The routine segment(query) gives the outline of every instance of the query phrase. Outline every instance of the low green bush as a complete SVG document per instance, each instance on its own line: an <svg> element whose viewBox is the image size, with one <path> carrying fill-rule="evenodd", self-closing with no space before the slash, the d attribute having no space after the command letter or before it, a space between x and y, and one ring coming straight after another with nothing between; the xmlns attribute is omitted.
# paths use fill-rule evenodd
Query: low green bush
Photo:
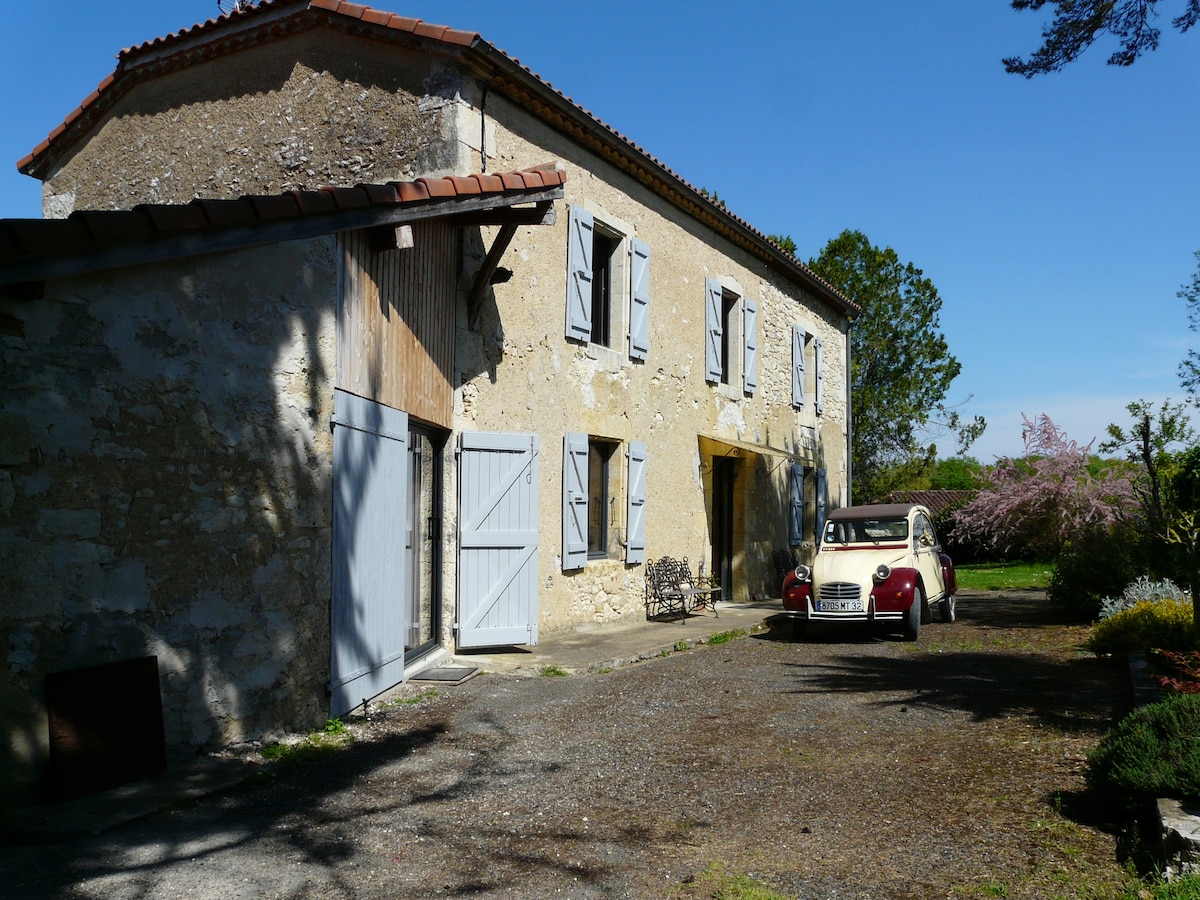
<svg viewBox="0 0 1200 900"><path fill-rule="evenodd" d="M1194 649L1197 645L1192 628L1192 606L1190 601L1178 599L1165 599L1156 601L1140 601L1131 608L1117 612L1095 625L1085 643L1087 649L1099 655L1136 651L1148 651L1152 649L1185 650Z"/></svg>
<svg viewBox="0 0 1200 900"><path fill-rule="evenodd" d="M1047 592L1048 599L1074 618L1084 621L1092 621L1097 618L1103 598L1120 594L1144 568L1135 558L1134 536L1127 530L1111 530L1095 529L1080 533L1063 547L1055 561L1054 569Z"/></svg>
<svg viewBox="0 0 1200 900"><path fill-rule="evenodd" d="M1180 694L1135 710L1104 736L1096 749L1088 758L1087 779L1091 787L1131 795L1141 794L1154 797L1188 798L1200 793L1200 694Z"/></svg>

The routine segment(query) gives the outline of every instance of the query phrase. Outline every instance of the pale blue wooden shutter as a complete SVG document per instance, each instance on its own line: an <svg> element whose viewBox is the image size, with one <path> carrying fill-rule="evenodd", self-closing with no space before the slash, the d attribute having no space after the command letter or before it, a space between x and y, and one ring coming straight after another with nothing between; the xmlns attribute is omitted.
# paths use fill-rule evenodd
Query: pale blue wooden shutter
<svg viewBox="0 0 1200 900"><path fill-rule="evenodd" d="M757 314L758 310L756 301L749 297L744 297L742 301L743 307L743 327L744 349L743 382L743 392L747 394L754 394L757 388L757 356L758 352L757 331Z"/></svg>
<svg viewBox="0 0 1200 900"><path fill-rule="evenodd" d="M823 386L824 378L823 355L823 343L820 337L816 337L815 344L814 365L816 372L815 405L816 414L820 415L823 414Z"/></svg>
<svg viewBox="0 0 1200 900"><path fill-rule="evenodd" d="M567 265L566 327L565 332L567 338L587 342L591 337L591 313L594 245L593 241L594 219L590 213L575 204L570 209L568 228L569 234Z"/></svg>
<svg viewBox="0 0 1200 900"><path fill-rule="evenodd" d="M587 434L565 433L564 438L563 471L563 501L562 508L563 532L562 571L584 568L587 562L588 542L588 438Z"/></svg>
<svg viewBox="0 0 1200 900"><path fill-rule="evenodd" d="M463 648L538 643L538 437L532 434L478 433L468 432L461 434L459 455L458 578L457 646Z"/></svg>
<svg viewBox="0 0 1200 900"><path fill-rule="evenodd" d="M647 447L645 443L634 441L629 443L628 463L626 563L642 563L645 558L645 537L646 475Z"/></svg>
<svg viewBox="0 0 1200 900"><path fill-rule="evenodd" d="M803 409L805 401L805 353L806 333L804 328L797 324L793 324L792 329L792 405L797 408Z"/></svg>
<svg viewBox="0 0 1200 900"><path fill-rule="evenodd" d="M405 413L339 390L334 391L333 423L333 546L330 618L330 716L341 715L403 680L406 627L406 555L403 551L407 521L409 476L408 417Z"/></svg>
<svg viewBox="0 0 1200 900"><path fill-rule="evenodd" d="M649 314L650 296L649 273L650 249L648 243L634 237L631 242L631 296L629 338L629 354L632 359L643 360L647 358L649 347Z"/></svg>
<svg viewBox="0 0 1200 900"><path fill-rule="evenodd" d="M824 530L827 502L827 483L826 470L822 469L818 469L816 473L816 527L818 535L822 535Z"/></svg>
<svg viewBox="0 0 1200 900"><path fill-rule="evenodd" d="M789 529L789 545L794 547L800 545L804 539L804 523L803 519L804 507L804 494L805 472L803 465L794 462L790 467L790 506Z"/></svg>
<svg viewBox="0 0 1200 900"><path fill-rule="evenodd" d="M722 338L723 334L722 315L722 287L715 279L705 278L705 316L706 332L705 355L705 381L714 382L721 382L724 363L722 356Z"/></svg>

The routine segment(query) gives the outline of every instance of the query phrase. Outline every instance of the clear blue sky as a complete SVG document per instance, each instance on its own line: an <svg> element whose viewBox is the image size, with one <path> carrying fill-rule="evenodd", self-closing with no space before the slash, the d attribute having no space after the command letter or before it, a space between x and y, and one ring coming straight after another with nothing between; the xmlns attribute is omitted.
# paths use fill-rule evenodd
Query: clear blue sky
<svg viewBox="0 0 1200 900"><path fill-rule="evenodd" d="M1047 15L1012 12L1006 0L878 0L715 3L611 0L603 4L378 0L376 7L478 32L696 185L716 191L731 210L765 232L791 234L806 260L843 229L856 228L923 269L943 299L941 326L963 370L949 397L966 415L983 414L990 427L971 452L985 462L1021 451L1020 416L1046 413L1081 444L1102 436L1108 422L1126 423L1125 403L1181 396L1175 369L1188 347L1198 345L1176 293L1195 271L1200 237L1200 34L1180 35L1168 26L1175 5L1165 3L1161 48L1126 70L1103 65L1111 47L1097 45L1064 72L1027 81L1004 73L1000 59L1035 50ZM0 218L40 215L39 184L14 168L114 68L117 51L218 15L215 0L44 0L9 4L0 36L0 160Z"/></svg>

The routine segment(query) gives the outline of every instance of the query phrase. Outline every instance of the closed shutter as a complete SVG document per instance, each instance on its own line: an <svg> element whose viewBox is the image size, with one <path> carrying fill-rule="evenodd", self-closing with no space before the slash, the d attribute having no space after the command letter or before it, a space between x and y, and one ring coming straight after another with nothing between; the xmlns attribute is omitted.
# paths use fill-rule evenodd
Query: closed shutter
<svg viewBox="0 0 1200 900"><path fill-rule="evenodd" d="M567 263L566 327L565 332L567 338L586 342L591 339L591 316L594 242L593 244L594 218L590 213L576 205L571 205L569 217L569 237Z"/></svg>
<svg viewBox="0 0 1200 900"><path fill-rule="evenodd" d="M405 413L335 389L333 423L333 544L330 636L331 646L330 715L341 715L403 680L407 604L406 555L403 551L407 521L409 476L408 418Z"/></svg>
<svg viewBox="0 0 1200 900"><path fill-rule="evenodd" d="M822 469L818 469L816 473L816 533L819 535L823 534L826 516L827 500L827 483L826 470Z"/></svg>
<svg viewBox="0 0 1200 900"><path fill-rule="evenodd" d="M538 603L537 563L538 531L538 438L534 434L468 433L461 434L459 459L458 594L457 646L465 648L537 643Z"/></svg>
<svg viewBox="0 0 1200 900"><path fill-rule="evenodd" d="M629 354L632 359L643 360L647 358L649 347L649 307L650 303L649 272L650 250L649 245L644 241L634 238L631 242L631 297L629 339Z"/></svg>
<svg viewBox="0 0 1200 900"><path fill-rule="evenodd" d="M792 329L792 405L797 408L803 409L805 401L805 352L806 332L799 324L793 324Z"/></svg>
<svg viewBox="0 0 1200 900"><path fill-rule="evenodd" d="M815 344L814 365L816 372L815 405L816 414L820 415L823 414L823 386L824 378L823 355L823 343L820 337L816 337Z"/></svg>
<svg viewBox="0 0 1200 900"><path fill-rule="evenodd" d="M628 458L627 525L626 550L626 563L642 563L645 558L645 537L646 475L647 447L645 443L634 441L629 443Z"/></svg>
<svg viewBox="0 0 1200 900"><path fill-rule="evenodd" d="M800 545L804 539L804 523L803 519L804 507L804 494L805 472L803 465L794 462L790 467L790 506L789 529L789 545L794 547Z"/></svg>
<svg viewBox="0 0 1200 900"><path fill-rule="evenodd" d="M722 356L722 339L723 335L722 316L722 289L720 283L710 277L705 279L705 316L706 332L705 355L705 381L714 382L721 382L724 363Z"/></svg>
<svg viewBox="0 0 1200 900"><path fill-rule="evenodd" d="M563 499L562 508L563 532L562 570L567 571L586 567L588 546L588 438L587 434L567 433L564 437L563 472Z"/></svg>
<svg viewBox="0 0 1200 900"><path fill-rule="evenodd" d="M742 299L743 311L744 359L743 374L743 392L747 394L754 394L757 388L757 303L749 296Z"/></svg>

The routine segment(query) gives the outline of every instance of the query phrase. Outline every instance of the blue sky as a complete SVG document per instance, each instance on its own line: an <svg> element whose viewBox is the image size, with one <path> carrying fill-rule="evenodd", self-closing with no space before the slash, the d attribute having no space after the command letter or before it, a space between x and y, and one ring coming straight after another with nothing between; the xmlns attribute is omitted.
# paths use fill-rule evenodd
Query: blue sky
<svg viewBox="0 0 1200 900"><path fill-rule="evenodd" d="M1030 81L1004 73L1000 58L1035 50L1047 15L1012 12L1006 0L870 0L715 3L607 1L604 5L377 0L376 7L480 33L694 184L717 192L731 210L765 232L791 234L806 260L843 229L855 228L920 267L941 292L943 332L963 369L948 398L967 416L985 415L989 430L970 452L985 462L1021 451L1020 416L1046 413L1080 444L1102 436L1108 422L1125 423L1128 401L1181 396L1175 368L1199 336L1190 331L1178 289L1192 277L1200 244L1200 35L1172 31L1173 4L1166 3L1161 49L1127 69L1103 65L1112 46L1096 46L1063 72ZM0 161L0 217L40 216L39 184L14 168L114 68L117 51L218 15L215 0L43 0L10 5L0 37Z"/></svg>

